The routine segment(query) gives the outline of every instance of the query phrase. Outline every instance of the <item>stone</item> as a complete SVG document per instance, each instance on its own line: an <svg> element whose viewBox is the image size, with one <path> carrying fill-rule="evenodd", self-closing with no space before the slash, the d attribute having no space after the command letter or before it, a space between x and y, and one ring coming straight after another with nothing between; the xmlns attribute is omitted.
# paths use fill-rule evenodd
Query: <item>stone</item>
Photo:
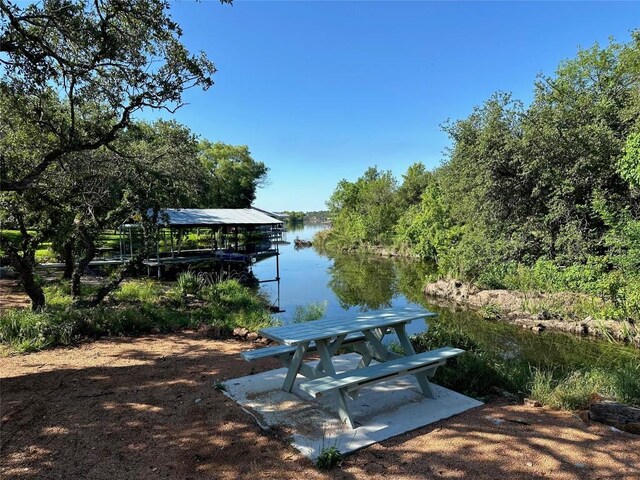
<svg viewBox="0 0 640 480"><path fill-rule="evenodd" d="M255 341L258 339L259 335L255 332L251 332L247 334L245 338L250 341Z"/></svg>
<svg viewBox="0 0 640 480"><path fill-rule="evenodd" d="M540 402L534 399L529 398L525 398L524 401L524 405L531 407L538 408L542 406Z"/></svg>
<svg viewBox="0 0 640 480"><path fill-rule="evenodd" d="M593 421L606 424L623 431L636 434L640 434L640 408L632 407L611 401L600 401L589 404L589 419Z"/></svg>
<svg viewBox="0 0 640 480"><path fill-rule="evenodd" d="M578 412L577 415L584 423L589 423L590 420L589 415L589 411L587 410L582 410Z"/></svg>
<svg viewBox="0 0 640 480"><path fill-rule="evenodd" d="M241 338L245 338L249 333L249 330L245 328L240 327L236 327L233 331L233 335Z"/></svg>

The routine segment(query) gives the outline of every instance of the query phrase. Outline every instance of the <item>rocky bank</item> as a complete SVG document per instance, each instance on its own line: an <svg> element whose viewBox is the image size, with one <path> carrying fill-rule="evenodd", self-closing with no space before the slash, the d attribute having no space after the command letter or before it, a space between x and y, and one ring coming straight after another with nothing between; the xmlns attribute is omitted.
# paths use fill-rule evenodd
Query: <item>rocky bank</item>
<svg viewBox="0 0 640 480"><path fill-rule="evenodd" d="M635 346L640 346L640 328L636 325L625 322L597 319L590 317L580 319L572 318L568 315L562 316L557 311L571 311L573 306L586 299L585 295L567 292L553 293L527 293L502 289L484 290L472 285L453 279L441 279L426 286L424 292L427 296L450 301L472 309L481 311L485 317L507 321L538 332L547 328L577 334L613 338L617 340L630 340Z"/></svg>

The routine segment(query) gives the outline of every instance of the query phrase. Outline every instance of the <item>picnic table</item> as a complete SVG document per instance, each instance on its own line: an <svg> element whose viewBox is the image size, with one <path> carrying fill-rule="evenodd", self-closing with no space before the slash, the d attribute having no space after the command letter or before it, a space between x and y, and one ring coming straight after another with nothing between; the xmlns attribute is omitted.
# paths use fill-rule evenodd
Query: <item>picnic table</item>
<svg viewBox="0 0 640 480"><path fill-rule="evenodd" d="M415 376L421 391L426 397L435 398L428 378L434 374L436 369L448 359L461 354L462 350L448 347L420 354L416 354L406 331L407 324L415 320L426 319L437 315L425 309L407 308L364 313L349 317L318 320L304 323L259 329L259 334L280 344L275 346L243 352L243 357L249 361L269 357L277 357L288 369L281 389L290 393L299 374L309 379L299 385L302 390L315 396L331 392L337 393L338 411L342 420L352 428L356 428L348 408L348 398L356 398L358 389L371 384L386 380L393 376L410 374ZM337 374L333 361L338 350L348 345L361 356L356 369ZM383 343L384 336L394 332L403 350L404 356L392 351ZM310 353L317 353L320 358L315 367L304 362ZM371 366L373 359L377 362Z"/></svg>

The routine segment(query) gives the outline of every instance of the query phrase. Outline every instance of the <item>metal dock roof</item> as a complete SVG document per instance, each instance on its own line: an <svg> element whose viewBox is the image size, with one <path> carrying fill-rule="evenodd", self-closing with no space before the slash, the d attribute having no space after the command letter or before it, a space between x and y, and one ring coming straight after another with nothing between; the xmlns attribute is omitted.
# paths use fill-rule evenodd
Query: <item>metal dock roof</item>
<svg viewBox="0 0 640 480"><path fill-rule="evenodd" d="M246 225L283 225L282 221L275 218L255 209L248 208L246 209L164 209L159 212L158 223L168 226L204 226L235 225L239 226Z"/></svg>

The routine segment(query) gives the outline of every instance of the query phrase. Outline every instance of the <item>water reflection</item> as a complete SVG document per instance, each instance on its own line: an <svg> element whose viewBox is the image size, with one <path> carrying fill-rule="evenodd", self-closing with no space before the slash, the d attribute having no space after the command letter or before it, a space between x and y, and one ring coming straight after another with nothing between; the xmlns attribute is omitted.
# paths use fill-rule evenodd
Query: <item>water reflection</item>
<svg viewBox="0 0 640 480"><path fill-rule="evenodd" d="M398 290L396 273L393 263L369 256L351 255L328 257L333 260L333 264L327 269L329 286L336 296L341 306L345 309L356 306L360 306L362 310L377 310L392 307L392 301Z"/></svg>
<svg viewBox="0 0 640 480"><path fill-rule="evenodd" d="M344 316L346 310L356 312L421 305L439 314L438 319L431 319L430 323L438 322L462 331L485 350L507 358L521 358L536 366L569 366L574 367L623 364L640 360L640 351L620 345L550 332L536 334L505 322L488 321L471 311L449 305L431 303L424 297L422 290L428 276L434 272L433 266L421 262L364 255L340 254L322 254L312 248L297 250L290 244L281 246L280 269L281 273L280 304L285 313L278 315L285 324L291 322L297 306L327 302L327 317ZM295 237L310 240L314 233L326 227L306 225L302 230L289 231L288 240L292 242ZM273 266L268 261L255 265L254 272L260 279L273 277ZM265 284L263 288L272 299L279 294L275 284ZM417 333L425 328L424 323L414 322L408 329L409 333Z"/></svg>

